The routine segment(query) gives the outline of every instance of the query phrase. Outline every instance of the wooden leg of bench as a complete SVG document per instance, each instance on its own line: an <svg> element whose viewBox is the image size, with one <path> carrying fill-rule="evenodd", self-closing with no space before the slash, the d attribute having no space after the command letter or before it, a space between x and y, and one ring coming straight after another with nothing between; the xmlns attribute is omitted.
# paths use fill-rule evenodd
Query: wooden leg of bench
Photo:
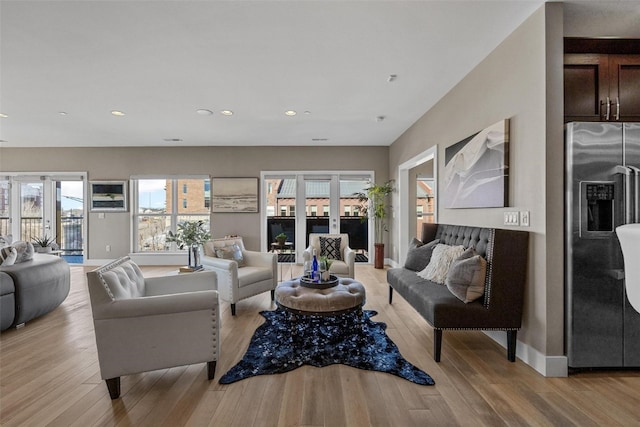
<svg viewBox="0 0 640 427"><path fill-rule="evenodd" d="M233 304L230 304L232 316L235 316L236 312L236 305L232 303Z"/></svg>
<svg viewBox="0 0 640 427"><path fill-rule="evenodd" d="M207 376L208 380L213 380L215 376L216 365L216 361L211 361L207 362Z"/></svg>
<svg viewBox="0 0 640 427"><path fill-rule="evenodd" d="M517 330L508 330L507 333L507 356L509 361L511 362L515 362L516 358L516 356Z"/></svg>
<svg viewBox="0 0 640 427"><path fill-rule="evenodd" d="M270 291L271 295L271 301L274 301L275 299L275 289L274 289Z"/></svg>
<svg viewBox="0 0 640 427"><path fill-rule="evenodd" d="M393 303L392 302L393 293L393 289L390 285L389 288L389 304Z"/></svg>
<svg viewBox="0 0 640 427"><path fill-rule="evenodd" d="M119 398L120 394L120 377L114 377L116 378L105 379L106 383L109 393L111 399L114 400Z"/></svg>
<svg viewBox="0 0 640 427"><path fill-rule="evenodd" d="M442 337L442 330L438 329L434 330L434 359L436 362L440 362L441 351Z"/></svg>

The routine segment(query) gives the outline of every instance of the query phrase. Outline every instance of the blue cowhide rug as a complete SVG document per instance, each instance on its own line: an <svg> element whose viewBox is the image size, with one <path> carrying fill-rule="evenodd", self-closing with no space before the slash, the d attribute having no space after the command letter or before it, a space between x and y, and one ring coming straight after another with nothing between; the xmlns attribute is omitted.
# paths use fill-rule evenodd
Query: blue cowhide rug
<svg viewBox="0 0 640 427"><path fill-rule="evenodd" d="M434 380L427 374L404 359L396 346L386 334L386 323L371 321L377 312L365 309L364 316L354 313L331 316L297 316L293 320L288 312L279 309L274 311L264 311L260 313L266 320L254 333L248 349L242 360L220 378L220 384L229 384L252 376L287 372L304 365L319 367L335 364L342 364L365 370L370 370L390 373L420 385L435 385Z"/></svg>

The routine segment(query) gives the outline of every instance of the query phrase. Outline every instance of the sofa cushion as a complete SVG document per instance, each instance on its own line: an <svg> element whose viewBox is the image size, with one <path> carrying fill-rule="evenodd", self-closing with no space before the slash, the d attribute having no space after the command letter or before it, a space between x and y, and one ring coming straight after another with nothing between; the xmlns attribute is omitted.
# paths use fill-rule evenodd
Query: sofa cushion
<svg viewBox="0 0 640 427"><path fill-rule="evenodd" d="M450 292L462 301L466 303L472 302L480 297L484 294L486 271L486 260L476 253L475 249L470 247L459 257L452 263L446 278L445 283Z"/></svg>
<svg viewBox="0 0 640 427"><path fill-rule="evenodd" d="M451 264L457 258L463 253L465 249L463 245L452 246L441 244L437 244L434 249L429 263L424 269L416 274L421 277L439 284L444 284L448 272Z"/></svg>
<svg viewBox="0 0 640 427"><path fill-rule="evenodd" d="M433 250L440 240L436 240L424 244L419 240L414 237L411 243L410 243L404 267L410 270L418 272L423 270L429 264Z"/></svg>
<svg viewBox="0 0 640 427"><path fill-rule="evenodd" d="M342 260L342 256L340 248L342 239L339 237L333 237L335 238L319 236L320 246L320 256L325 257L336 260Z"/></svg>
<svg viewBox="0 0 640 427"><path fill-rule="evenodd" d="M11 244L13 240L13 236L10 234L8 235L0 236L0 248L5 247L11 245Z"/></svg>
<svg viewBox="0 0 640 427"><path fill-rule="evenodd" d="M17 258L17 251L15 247L11 246L7 246L0 249L0 265L7 266L13 265Z"/></svg>

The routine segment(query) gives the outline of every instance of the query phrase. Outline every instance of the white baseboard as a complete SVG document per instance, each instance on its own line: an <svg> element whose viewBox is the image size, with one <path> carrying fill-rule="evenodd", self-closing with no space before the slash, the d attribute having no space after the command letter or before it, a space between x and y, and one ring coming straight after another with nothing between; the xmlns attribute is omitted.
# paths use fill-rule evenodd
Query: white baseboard
<svg viewBox="0 0 640 427"><path fill-rule="evenodd" d="M545 377L568 377L568 362L566 356L546 356L535 349L522 342L518 341L516 348L516 357L520 359ZM502 331L484 331L484 333L507 350L506 333Z"/></svg>

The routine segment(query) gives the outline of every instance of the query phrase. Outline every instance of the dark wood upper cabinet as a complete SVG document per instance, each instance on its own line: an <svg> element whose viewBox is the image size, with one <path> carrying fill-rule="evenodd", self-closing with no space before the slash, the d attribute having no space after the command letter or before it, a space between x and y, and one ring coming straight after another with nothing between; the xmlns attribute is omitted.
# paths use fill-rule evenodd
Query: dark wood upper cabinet
<svg viewBox="0 0 640 427"><path fill-rule="evenodd" d="M611 99L619 100L619 120L624 121L640 121L640 55L611 55L609 59L610 80L609 89ZM618 107L616 104L616 111Z"/></svg>
<svg viewBox="0 0 640 427"><path fill-rule="evenodd" d="M579 53L566 53L564 63L564 106L565 122L574 121L640 121L640 55L625 54Z"/></svg>

